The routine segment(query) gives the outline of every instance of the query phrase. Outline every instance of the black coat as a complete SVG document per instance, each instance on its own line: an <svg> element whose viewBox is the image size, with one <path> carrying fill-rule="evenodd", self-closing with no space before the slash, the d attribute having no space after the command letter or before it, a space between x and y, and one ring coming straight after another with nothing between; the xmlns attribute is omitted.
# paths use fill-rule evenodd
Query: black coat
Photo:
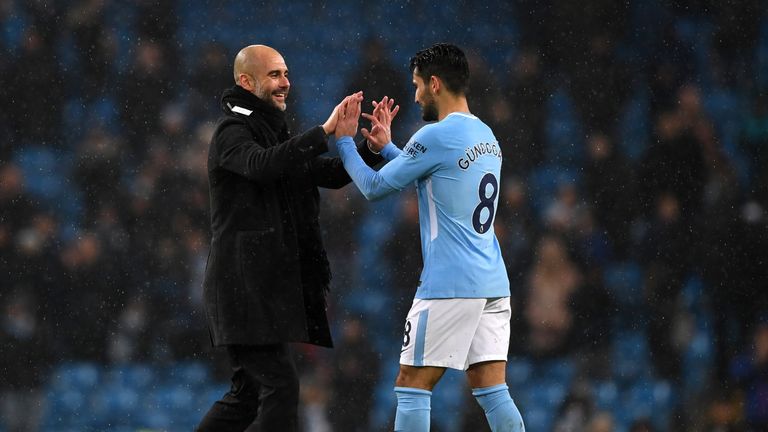
<svg viewBox="0 0 768 432"><path fill-rule="evenodd" d="M319 228L319 187L340 188L351 181L339 159L319 156L328 150L327 139L321 126L315 127L291 139L286 126L284 113L238 86L234 86L223 93L221 106L225 113L218 123L210 144L208 163L212 237L204 284L204 301L212 342L215 346L234 344L258 345L285 342L303 342L331 347L332 343L326 313L326 295L331 275ZM361 154L370 165L380 162L380 158L361 146Z"/></svg>

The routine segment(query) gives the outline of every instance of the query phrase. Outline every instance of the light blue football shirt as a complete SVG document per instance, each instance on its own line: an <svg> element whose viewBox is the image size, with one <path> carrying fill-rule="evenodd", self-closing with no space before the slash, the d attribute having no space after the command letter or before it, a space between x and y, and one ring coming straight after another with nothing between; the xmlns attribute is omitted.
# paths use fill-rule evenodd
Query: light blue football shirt
<svg viewBox="0 0 768 432"><path fill-rule="evenodd" d="M484 298L505 297L510 295L508 278L498 242L493 229L499 194L501 160L502 156L500 147L490 128L472 114L453 112L438 122L424 126L415 133L401 152L390 142L381 154L390 161L377 172L368 167L362 160L351 137L342 137L336 143L346 169L357 186L368 200L377 199L404 188L416 181L418 199L423 268L415 297L421 299L444 298Z"/></svg>

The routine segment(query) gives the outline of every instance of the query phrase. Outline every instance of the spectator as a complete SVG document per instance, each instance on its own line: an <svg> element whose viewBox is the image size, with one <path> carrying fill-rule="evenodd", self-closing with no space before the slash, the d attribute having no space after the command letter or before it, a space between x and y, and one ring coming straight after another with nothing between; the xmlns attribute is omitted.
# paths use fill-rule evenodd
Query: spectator
<svg viewBox="0 0 768 432"><path fill-rule="evenodd" d="M51 34L42 28L30 27L26 29L20 54L13 64L9 76L12 80L3 86L10 95L10 102L14 108L6 112L10 117L12 135L11 140L21 145L41 145L56 146L61 136L59 126L61 119L61 109L50 109L63 106L64 96L64 85L62 73L51 73L61 69L57 55L53 47L46 44L45 38ZM45 83L45 85L28 85L28 83ZM38 107L48 107L49 109L42 109Z"/></svg>
<svg viewBox="0 0 768 432"><path fill-rule="evenodd" d="M530 265L532 250L536 233L534 217L529 206L525 183L518 176L505 179L501 191L501 195L495 229L500 243L510 282L513 304L520 296L520 289L523 285L526 271Z"/></svg>
<svg viewBox="0 0 768 432"><path fill-rule="evenodd" d="M583 275L570 258L563 240L556 235L546 234L539 241L536 247L536 258L529 275L523 313L527 329L528 349L530 354L536 357L566 354L572 347L569 342L574 330L575 313L571 306L571 300L583 283Z"/></svg>
<svg viewBox="0 0 768 432"><path fill-rule="evenodd" d="M228 70L228 57L226 49L221 43L210 42L205 44L190 77L190 91L187 104L190 110L190 118L197 121L209 119L215 119L218 115L217 102L220 96L220 89L224 87L230 82L231 76Z"/></svg>
<svg viewBox="0 0 768 432"><path fill-rule="evenodd" d="M333 381L336 390L333 394L328 408L333 429L339 431L360 432L369 430L369 414L371 410L374 396L372 390L378 381L379 357L370 344L362 321L355 317L349 316L343 321L341 338L336 353L334 376Z"/></svg>
<svg viewBox="0 0 768 432"><path fill-rule="evenodd" d="M594 217L597 225L604 228L616 253L620 257L626 257L630 247L630 228L635 215L635 207L636 187L633 169L616 150L613 142L609 136L600 132L596 132L588 136L587 143L587 159L584 169L584 186L585 198L594 211Z"/></svg>
<svg viewBox="0 0 768 432"><path fill-rule="evenodd" d="M688 271L691 248L690 230L684 225L681 204L676 195L671 192L660 192L656 199L656 211L649 230L642 244L642 262L647 270L645 278L645 293L651 316L648 332L648 342L656 372L666 379L674 380L680 378L681 354L673 339L673 328L679 305L678 297Z"/></svg>
<svg viewBox="0 0 768 432"><path fill-rule="evenodd" d="M510 105L512 122L512 134L508 136L504 135L497 136L504 152L503 162L505 171L523 171L518 175L523 175L534 166L542 161L544 154L544 129L546 114L547 85L541 63L539 51L533 45L522 49L512 67L510 84L504 91Z"/></svg>
<svg viewBox="0 0 768 432"><path fill-rule="evenodd" d="M110 204L118 207L124 199L121 186L121 179L123 167L122 159L123 143L116 137L109 134L101 128L92 128L86 134L84 139L79 146L77 160L73 175L80 189L84 194L85 213L82 218L83 225L87 226L93 223L97 217L98 207Z"/></svg>
<svg viewBox="0 0 768 432"><path fill-rule="evenodd" d="M641 418L633 421L629 429L630 432L654 432L654 427L650 420L646 418Z"/></svg>
<svg viewBox="0 0 768 432"><path fill-rule="evenodd" d="M670 190L679 200L682 222L690 232L693 215L700 209L706 173L700 145L688 128L687 117L691 115L690 111L675 111L660 114L656 126L657 136L641 163L638 185L642 185L640 192L642 199L643 211L647 213L653 206L653 199L661 190Z"/></svg>
<svg viewBox="0 0 768 432"><path fill-rule="evenodd" d="M405 194L399 199L400 213L393 231L384 247L384 256L391 270L389 283L392 289L386 294L392 301L393 306L391 316L394 322L399 323L405 319L413 301L413 294L418 286L422 267L422 252L419 234L419 226L418 203L414 194ZM397 337L401 336L400 324L396 324L393 333Z"/></svg>
<svg viewBox="0 0 768 432"><path fill-rule="evenodd" d="M626 67L621 60L617 58L615 44L617 40L607 33L603 33L586 38L587 42L586 51L584 57L575 62L571 73L572 89L572 94L583 125L589 130L602 130L611 133L615 132L620 112L632 89L629 75Z"/></svg>
<svg viewBox="0 0 768 432"><path fill-rule="evenodd" d="M755 198L764 206L768 206L768 92L764 91L757 93L752 102L753 106L742 125L740 137L740 146L748 162L751 174L748 186L749 195Z"/></svg>
<svg viewBox="0 0 768 432"><path fill-rule="evenodd" d="M580 196L576 185L572 182L562 182L558 187L556 196L545 210L544 215L545 226L550 230L566 236L572 236L579 227L585 225L585 220L590 210L588 206Z"/></svg>
<svg viewBox="0 0 768 432"><path fill-rule="evenodd" d="M404 63L402 68L396 68L388 58L388 52L382 40L374 37L364 40L360 46L362 57L360 65L349 80L344 94L349 94L362 90L367 100L380 100L385 96L393 98L400 107L399 118L407 120L413 100L411 92L405 87L403 78L408 76ZM409 121L397 121L392 127L392 136L394 141L403 140L411 133L407 128Z"/></svg>
<svg viewBox="0 0 768 432"><path fill-rule="evenodd" d="M64 326L57 335L59 346L66 348L61 354L62 358L82 360L106 360L107 334L114 325L121 305L124 304L126 289L123 284L124 278L116 270L113 263L104 255L102 243L94 233L84 232L66 247L61 256L64 268L64 276L52 317L52 322L59 323L78 322L77 326Z"/></svg>
<svg viewBox="0 0 768 432"><path fill-rule="evenodd" d="M768 322L761 316L754 327L755 331L752 337L751 349L734 359L731 368L732 377L737 381L745 396L745 420L751 430L765 430L768 426L768 400L764 397L768 389Z"/></svg>
<svg viewBox="0 0 768 432"><path fill-rule="evenodd" d="M111 72L113 66L116 48L114 38L110 31L105 25L105 10L108 3L102 0L81 0L69 9L65 19L74 39L77 54L82 73L78 90L79 95L91 100L104 93L104 85Z"/></svg>
<svg viewBox="0 0 768 432"><path fill-rule="evenodd" d="M38 314L36 304L39 300L27 286L19 285L3 295L2 312L0 323L0 342L5 354L0 357L0 368L3 372L0 382L0 423L8 432L30 432L39 430L40 424L45 408L45 387L49 374L49 369L53 362L53 358L48 339L49 331L42 317Z"/></svg>
<svg viewBox="0 0 768 432"><path fill-rule="evenodd" d="M158 130L158 120L163 106L172 99L171 88L171 79L167 53L161 44L150 41L142 41L137 45L133 64L129 71L120 80L118 89L118 97L121 102L122 114L123 133L127 140L128 149L134 157L143 154L146 148L145 139Z"/></svg>
<svg viewBox="0 0 768 432"><path fill-rule="evenodd" d="M572 391L566 398L560 406L558 414L558 419L555 424L554 429L555 432L569 432L585 430L587 423L592 416L593 406L591 399L587 395Z"/></svg>
<svg viewBox="0 0 768 432"><path fill-rule="evenodd" d="M599 411L590 419L586 429L587 432L613 432L615 428L613 417L611 414L605 411Z"/></svg>

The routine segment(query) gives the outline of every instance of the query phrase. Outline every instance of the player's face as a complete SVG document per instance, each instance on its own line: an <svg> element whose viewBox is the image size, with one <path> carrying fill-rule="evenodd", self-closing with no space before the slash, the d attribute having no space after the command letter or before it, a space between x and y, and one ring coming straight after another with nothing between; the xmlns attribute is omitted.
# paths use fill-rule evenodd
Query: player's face
<svg viewBox="0 0 768 432"><path fill-rule="evenodd" d="M413 84L415 87L415 102L421 106L423 120L430 122L431 121L438 121L438 112L435 100L434 95L423 79L417 75L414 69L413 78Z"/></svg>
<svg viewBox="0 0 768 432"><path fill-rule="evenodd" d="M284 60L279 54L275 53L259 65L254 73L254 87L253 94L265 101L284 111L287 107L286 102L290 87L290 83L288 79L288 70Z"/></svg>

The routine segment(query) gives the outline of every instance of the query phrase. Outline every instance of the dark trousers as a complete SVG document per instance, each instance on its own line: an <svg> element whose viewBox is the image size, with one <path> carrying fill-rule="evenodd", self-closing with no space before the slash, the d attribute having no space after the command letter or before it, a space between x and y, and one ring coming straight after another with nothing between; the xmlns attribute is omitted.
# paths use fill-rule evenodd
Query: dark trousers
<svg viewBox="0 0 768 432"><path fill-rule="evenodd" d="M286 343L276 345L254 346L236 345L226 346L233 372L231 389L218 401L214 403L197 428L197 432L246 432L298 432L299 381L293 360Z"/></svg>

